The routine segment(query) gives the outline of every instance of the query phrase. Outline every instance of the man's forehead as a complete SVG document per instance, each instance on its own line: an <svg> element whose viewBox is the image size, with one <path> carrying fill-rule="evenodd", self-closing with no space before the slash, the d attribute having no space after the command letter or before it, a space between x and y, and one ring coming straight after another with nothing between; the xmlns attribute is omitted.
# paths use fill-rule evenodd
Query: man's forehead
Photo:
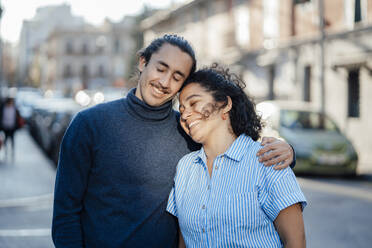
<svg viewBox="0 0 372 248"><path fill-rule="evenodd" d="M165 64L169 67L182 71L185 75L189 73L191 69L193 62L191 56L187 53L183 51L178 47L174 45L168 44L164 44L160 47L158 51L154 53L152 57L150 58L150 62L156 63L159 64Z"/></svg>

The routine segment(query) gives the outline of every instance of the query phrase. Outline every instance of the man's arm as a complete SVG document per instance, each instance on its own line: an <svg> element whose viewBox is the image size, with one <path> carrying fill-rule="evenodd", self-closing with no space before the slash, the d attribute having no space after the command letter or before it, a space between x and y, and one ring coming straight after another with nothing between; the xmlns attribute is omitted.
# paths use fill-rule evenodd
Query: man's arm
<svg viewBox="0 0 372 248"><path fill-rule="evenodd" d="M178 248L186 248L186 247L181 231L179 227L179 241Z"/></svg>
<svg viewBox="0 0 372 248"><path fill-rule="evenodd" d="M257 156L260 156L259 161L264 163L265 166L269 166L277 164L273 169L283 169L289 166L292 168L295 166L296 162L295 153L293 147L286 142L276 138L270 137L263 137L261 144L264 147L258 151Z"/></svg>
<svg viewBox="0 0 372 248"><path fill-rule="evenodd" d="M305 235L303 218L302 214L301 205L297 203L282 210L277 217L274 222L277 231L283 243L285 248L306 248L306 242Z"/></svg>
<svg viewBox="0 0 372 248"><path fill-rule="evenodd" d="M61 247L65 248L70 247L84 247L84 242L82 232L80 216L83 205L84 194L86 190L89 172L91 164L91 136L80 112L73 120L67 130L62 141L58 166L55 185L52 232L53 242L57 248Z"/></svg>

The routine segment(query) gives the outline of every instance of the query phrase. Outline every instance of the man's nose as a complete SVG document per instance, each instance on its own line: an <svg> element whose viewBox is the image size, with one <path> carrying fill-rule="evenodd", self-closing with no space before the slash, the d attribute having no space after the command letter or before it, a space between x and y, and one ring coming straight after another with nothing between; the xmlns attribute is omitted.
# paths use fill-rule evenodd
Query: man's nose
<svg viewBox="0 0 372 248"><path fill-rule="evenodd" d="M171 75L169 74L164 75L162 78L161 76L160 83L163 88L169 88L170 86L171 79Z"/></svg>

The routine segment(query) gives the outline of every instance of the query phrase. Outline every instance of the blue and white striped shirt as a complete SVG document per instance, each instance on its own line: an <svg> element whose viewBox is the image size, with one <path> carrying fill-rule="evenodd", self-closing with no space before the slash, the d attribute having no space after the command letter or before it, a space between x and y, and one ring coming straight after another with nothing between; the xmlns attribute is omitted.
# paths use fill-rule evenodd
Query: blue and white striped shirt
<svg viewBox="0 0 372 248"><path fill-rule="evenodd" d="M187 247L283 247L273 223L280 211L296 203L301 202L302 207L306 207L306 200L291 169L275 170L271 167L266 167L257 160L256 153L261 147L259 143L254 141L246 135L241 135L233 143L225 153L217 157L214 162L212 176L209 176L207 166L205 153L203 149L187 154L179 161L173 187L168 200L167 211L177 217Z"/></svg>

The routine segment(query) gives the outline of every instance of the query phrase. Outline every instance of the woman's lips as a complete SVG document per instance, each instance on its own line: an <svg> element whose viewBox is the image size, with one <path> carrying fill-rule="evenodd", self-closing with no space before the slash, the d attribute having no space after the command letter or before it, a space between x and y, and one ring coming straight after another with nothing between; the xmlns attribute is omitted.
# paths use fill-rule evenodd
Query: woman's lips
<svg viewBox="0 0 372 248"><path fill-rule="evenodd" d="M197 120L196 121L192 121L189 125L188 123L188 128L191 129L191 127L196 125L201 121Z"/></svg>

